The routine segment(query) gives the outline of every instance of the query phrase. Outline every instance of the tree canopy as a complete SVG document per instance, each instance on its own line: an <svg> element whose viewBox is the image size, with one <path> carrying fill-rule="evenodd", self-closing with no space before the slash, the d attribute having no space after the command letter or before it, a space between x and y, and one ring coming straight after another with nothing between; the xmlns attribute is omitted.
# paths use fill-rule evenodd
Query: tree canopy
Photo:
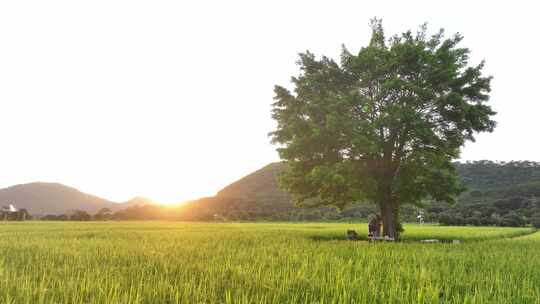
<svg viewBox="0 0 540 304"><path fill-rule="evenodd" d="M405 203L415 204L427 197L437 201L453 202L456 195L463 191L451 161L459 157L460 148L467 141L474 141L475 132L492 131L496 124L491 118L495 113L488 104L491 77L482 75L484 62L474 66L468 64L470 50L459 46L463 37L458 34L446 39L443 30L429 36L425 24L415 33L410 30L386 40L381 20L375 19L371 21L372 35L370 43L355 55L343 47L339 63L325 56L319 59L308 51L299 55L300 74L292 78L293 92L281 86L276 86L272 114L277 123L277 129L271 133L273 142L280 145L278 149L281 158L288 163L288 168L281 178L281 184L299 205L315 201L321 204L331 204L342 208L348 204L364 201L377 203L383 216L385 236L398 237L400 206Z"/></svg>

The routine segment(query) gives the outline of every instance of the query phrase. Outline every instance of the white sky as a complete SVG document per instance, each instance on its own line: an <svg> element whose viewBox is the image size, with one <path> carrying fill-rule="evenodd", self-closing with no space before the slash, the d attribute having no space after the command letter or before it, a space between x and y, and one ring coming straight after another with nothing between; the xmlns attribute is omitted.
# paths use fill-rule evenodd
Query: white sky
<svg viewBox="0 0 540 304"><path fill-rule="evenodd" d="M42 1L0 1L0 187L35 181L60 182L108 199L122 201L137 195L144 195L165 202L176 202L213 194L225 185L279 158L266 134L275 127L270 114L274 84L288 85L290 77L297 73L297 53L308 49L319 55L324 54L337 58L342 42L353 52L370 40L369 19L374 16L383 17L387 36L417 27L426 20L433 31L443 26L448 33L461 32L465 37L463 45L472 49L474 63L487 59L486 71L494 76L491 105L498 111L499 126L494 133L480 136L477 142L466 146L462 159L523 160L540 160L537 128L540 105L537 95L540 46L537 38L540 22L534 1L437 1L180 1L100 1Z"/></svg>

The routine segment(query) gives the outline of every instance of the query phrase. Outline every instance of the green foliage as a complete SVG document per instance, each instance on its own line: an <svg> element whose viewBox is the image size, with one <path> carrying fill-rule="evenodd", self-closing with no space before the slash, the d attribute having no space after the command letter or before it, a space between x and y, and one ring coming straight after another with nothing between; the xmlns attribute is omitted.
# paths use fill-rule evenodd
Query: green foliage
<svg viewBox="0 0 540 304"><path fill-rule="evenodd" d="M524 226L525 224L525 220L520 215L515 212L512 211L502 217L501 224L501 226L516 227Z"/></svg>
<svg viewBox="0 0 540 304"><path fill-rule="evenodd" d="M531 161L523 161L495 162L487 160L482 160L464 163L454 163L462 181L469 189L480 190L474 194L478 197L484 195L481 191L491 190L496 191L500 191L518 185L523 185L536 182L540 182L540 163Z"/></svg>
<svg viewBox="0 0 540 304"><path fill-rule="evenodd" d="M113 218L113 211L109 208L104 207L106 208L102 208L93 216L94 220L109 220Z"/></svg>
<svg viewBox="0 0 540 304"><path fill-rule="evenodd" d="M69 219L73 221L89 221L92 219L90 214L85 211L81 210L75 210L70 214Z"/></svg>
<svg viewBox="0 0 540 304"><path fill-rule="evenodd" d="M438 201L452 202L462 189L451 161L458 157L460 147L468 140L474 140L474 132L492 131L495 125L490 116L495 114L487 104L491 77L482 76L483 63L476 66L468 66L469 49L458 47L462 37L458 35L445 39L442 31L429 37L425 25L415 34L409 31L386 40L380 20L372 20L373 33L371 43L354 55L344 48L340 64L327 57L317 59L311 52L301 53L299 59L300 75L292 78L293 92L277 85L275 89L275 100L272 113L278 124L277 128L271 135L274 143L280 144L279 153L289 166L280 183L300 206L313 199L342 208L349 204L362 201L376 202L384 212L397 212L393 215L397 220L400 205L406 203L417 204L426 196Z"/></svg>
<svg viewBox="0 0 540 304"><path fill-rule="evenodd" d="M458 204L451 206L442 204L432 203L427 209L431 216L443 224L452 225L489 225L520 226L533 223L533 214L540 210L540 164L528 161L496 162L486 161L477 161L465 163L456 163L455 165L462 181L470 190L460 196Z"/></svg>
<svg viewBox="0 0 540 304"><path fill-rule="evenodd" d="M532 226L536 228L540 228L540 213L539 213L532 215L531 222Z"/></svg>
<svg viewBox="0 0 540 304"><path fill-rule="evenodd" d="M289 224L141 222L89 222L65 223L24 222L2 224L0 243L0 303L305 303L537 303L540 283L538 252L540 248L540 232L524 238L502 239L530 232L527 228L461 227L442 227L426 225L406 225L407 234L401 244L370 244L362 241L354 242L344 240L346 228L356 229L364 238L367 233L367 224ZM429 238L463 240L461 244L422 244L415 241Z"/></svg>

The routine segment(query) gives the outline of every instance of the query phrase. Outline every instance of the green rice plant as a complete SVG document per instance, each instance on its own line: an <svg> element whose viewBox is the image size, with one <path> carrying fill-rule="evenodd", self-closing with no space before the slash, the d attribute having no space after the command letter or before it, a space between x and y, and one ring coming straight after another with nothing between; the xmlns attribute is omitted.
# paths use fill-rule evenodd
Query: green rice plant
<svg viewBox="0 0 540 304"><path fill-rule="evenodd" d="M534 233L528 228L467 227L445 227L430 225L405 225L404 241L399 243L371 243L363 241L346 241L345 234L346 229L354 229L363 235L367 234L366 224L326 223L195 223L171 222L31 222L15 223L0 223L0 303L442 303L537 303L540 298L540 258L540 233ZM443 240L462 239L461 244L445 243L425 244L417 241L425 238L435 238Z"/></svg>

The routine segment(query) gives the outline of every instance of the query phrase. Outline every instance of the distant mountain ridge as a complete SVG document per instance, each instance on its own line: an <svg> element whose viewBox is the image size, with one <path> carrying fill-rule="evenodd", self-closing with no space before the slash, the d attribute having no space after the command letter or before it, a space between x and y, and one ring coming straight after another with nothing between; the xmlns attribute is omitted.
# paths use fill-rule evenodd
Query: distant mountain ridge
<svg viewBox="0 0 540 304"><path fill-rule="evenodd" d="M276 162L267 165L260 169L253 172L224 188L217 193L216 198L242 199L246 202L256 203L256 209L265 212L280 212L289 211L295 208L288 194L278 188L277 175L285 169L286 165L280 162Z"/></svg>
<svg viewBox="0 0 540 304"><path fill-rule="evenodd" d="M225 219L275 219L279 220L320 218L335 219L344 217L355 218L363 218L376 212L376 207L372 204L358 204L338 213L331 209L308 210L295 207L288 194L279 189L276 178L287 166L282 162L273 163L253 172L223 188L213 197L202 198L159 210L158 205L148 198L136 197L126 202L118 203L101 198L58 183L34 183L17 185L0 190L0 206L12 204L19 208L27 208L32 215L62 214L72 210L83 210L93 214L102 208L109 208L113 211L126 210L123 219L161 219L210 220L218 218ZM455 217L471 218L480 216L497 218L511 212L517 212L519 216L529 218L534 214L540 213L540 163L524 161L503 163L503 162L477 161L465 163L455 163L461 181L468 186L468 191L461 195L456 205L450 206L444 203L435 203L425 208L436 219L445 214L449 214ZM404 210L404 216L414 216L415 209ZM148 218L148 211L155 212Z"/></svg>
<svg viewBox="0 0 540 304"><path fill-rule="evenodd" d="M540 163L529 161L495 162L493 161L482 160L464 163L460 162L453 163L456 169L461 182L467 187L467 192L462 196L462 200L468 197L468 193L476 191L488 192L493 191L501 191L504 189L513 189L536 183L540 183ZM276 177L286 169L286 164L281 162L274 162L254 172L227 186L217 193L216 197L241 198L245 200L254 201L272 202L277 207L286 209L292 207L292 203L289 196L286 193L279 189Z"/></svg>
<svg viewBox="0 0 540 304"><path fill-rule="evenodd" d="M114 211L133 206L154 203L150 200L142 197L138 197L126 202L118 203L85 193L71 187L57 183L35 182L34 183L22 184L0 189L0 205L5 205L12 204L17 208L24 208L34 215L57 214L62 214L72 210L82 210L93 213L102 208L109 208Z"/></svg>
<svg viewBox="0 0 540 304"><path fill-rule="evenodd" d="M476 219L480 217L484 219L490 217L497 219L502 216L529 218L536 214L540 214L540 163L531 161L496 162L486 160L467 162L458 162L454 163L461 181L468 189L458 197L458 202L453 206L443 203L432 202L432 205L425 206L428 213L432 216L432 220L438 220L443 214L466 219L463 224L475 223ZM250 174L219 191L215 198L217 206L220 199L226 198L230 202L235 202L235 213L233 217L243 217L242 211L249 211L248 218L271 217L279 219L295 218L295 216L280 217L275 215L287 213L310 213L306 209L300 210L295 207L289 196L278 188L276 178L287 166L283 163L272 163ZM378 211L373 204L359 204L343 211L339 217L365 217ZM404 206L403 217L415 220L414 207ZM334 216L332 211L315 211L310 216L317 217L319 213L330 214L330 218ZM484 225L497 224L485 220ZM222 205L219 210L224 210Z"/></svg>

